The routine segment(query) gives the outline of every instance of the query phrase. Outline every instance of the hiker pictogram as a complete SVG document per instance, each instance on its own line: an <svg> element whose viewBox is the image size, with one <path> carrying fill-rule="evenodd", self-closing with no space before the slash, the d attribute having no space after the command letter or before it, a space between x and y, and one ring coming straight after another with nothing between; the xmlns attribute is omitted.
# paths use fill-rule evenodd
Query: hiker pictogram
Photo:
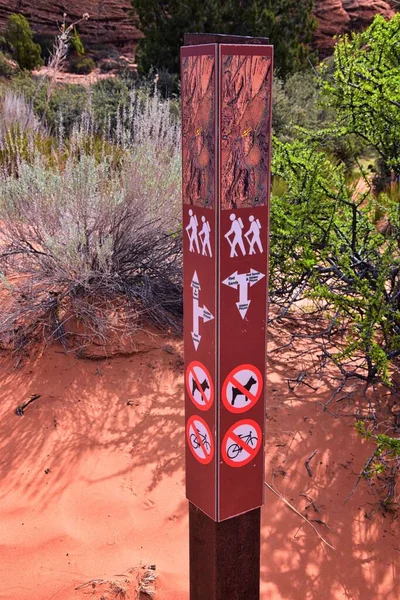
<svg viewBox="0 0 400 600"><path fill-rule="evenodd" d="M231 426L225 435L222 444L222 456L226 464L233 467L242 467L250 463L258 453L262 445L262 432L260 426L254 421L249 419L247 420L242 420Z"/></svg>
<svg viewBox="0 0 400 600"><path fill-rule="evenodd" d="M228 286L236 289L239 288L239 300L236 304L240 315L244 319L251 302L249 299L249 293L248 288L253 286L265 277L264 274L251 268L249 273L239 274L237 271L221 282Z"/></svg>
<svg viewBox="0 0 400 600"><path fill-rule="evenodd" d="M198 237L198 228L199 224L198 223L197 216L194 214L192 209L189 209L189 223L186 229L187 234L189 238L189 252L195 252L195 248L200 255L200 249Z"/></svg>
<svg viewBox="0 0 400 600"><path fill-rule="evenodd" d="M210 374L207 369L201 362L193 361L188 366L186 372L186 385L187 391L192 401L200 410L205 411L210 408L214 400L214 386Z"/></svg>
<svg viewBox="0 0 400 600"><path fill-rule="evenodd" d="M247 231L243 233L244 226L242 218L237 216L233 212L229 217L231 221L231 227L224 237L225 237L230 246L230 257L233 258L239 256L238 249L240 250L242 256L247 256L247 251L243 240L245 239L249 247L248 255L252 255L263 252L263 246L261 240L261 232L262 226L260 220L253 215L250 215L248 219L249 223L249 227Z"/></svg>
<svg viewBox="0 0 400 600"><path fill-rule="evenodd" d="M202 255L212 257L212 252L210 240L211 228L209 223L203 215L201 219L203 224L201 231L199 233L199 237L201 241L202 247L201 251Z"/></svg>
<svg viewBox="0 0 400 600"><path fill-rule="evenodd" d="M204 215L200 218L202 223L200 231L199 230L200 225L197 217L192 208L188 212L189 216L189 223L185 229L189 239L189 251L195 253L205 256L212 257L211 238L210 240L211 232L211 227L209 222Z"/></svg>
<svg viewBox="0 0 400 600"><path fill-rule="evenodd" d="M224 381L222 392L222 398L224 406L231 412L236 413L241 413L250 410L256 403L259 399L261 395L263 384L262 376L259 370L254 366L250 364L242 364L231 371Z"/></svg>
<svg viewBox="0 0 400 600"><path fill-rule="evenodd" d="M190 450L195 458L202 464L207 464L211 462L214 454L214 443L210 429L206 422L200 417L196 415L190 417L187 423L186 430L186 434L187 440Z"/></svg>
<svg viewBox="0 0 400 600"><path fill-rule="evenodd" d="M260 231L262 227L259 219L254 217L254 215L250 215L249 220L250 226L248 231L244 235L249 244L249 255L256 254L255 247L261 253L263 252L263 248L260 235Z"/></svg>
<svg viewBox="0 0 400 600"><path fill-rule="evenodd" d="M193 292L193 328L191 333L195 349L197 350L201 340L201 336L199 332L200 324L200 319L205 323L214 319L214 317L204 304L204 307L199 306L199 296L201 288L198 276L195 270L192 280L191 285Z"/></svg>
<svg viewBox="0 0 400 600"><path fill-rule="evenodd" d="M231 223L232 221L231 227L224 237L226 238L231 248L230 257L232 258L238 256L237 248L238 246L243 256L247 255L243 240L243 231L242 231L244 227L242 219L237 217L233 212L230 216Z"/></svg>

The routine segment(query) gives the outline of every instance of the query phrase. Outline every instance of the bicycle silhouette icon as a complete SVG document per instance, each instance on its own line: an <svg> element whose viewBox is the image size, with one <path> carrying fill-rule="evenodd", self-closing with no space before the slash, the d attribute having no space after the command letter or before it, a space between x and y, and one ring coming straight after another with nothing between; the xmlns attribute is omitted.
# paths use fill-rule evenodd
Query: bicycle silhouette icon
<svg viewBox="0 0 400 600"><path fill-rule="evenodd" d="M242 467L254 461L262 446L262 432L258 423L250 419L245 419L239 421L229 428L224 437L221 449L222 457L225 463L232 467Z"/></svg>
<svg viewBox="0 0 400 600"><path fill-rule="evenodd" d="M210 428L204 419L197 415L193 415L188 419L186 427L186 436L189 449L191 453L199 463L206 465L212 461L214 453L214 442Z"/></svg>
<svg viewBox="0 0 400 600"><path fill-rule="evenodd" d="M199 429L196 429L197 433L193 433L190 435L190 439L193 449L196 450L202 447L206 449L206 450L210 450L211 449L211 445L208 439L207 434L203 434Z"/></svg>
<svg viewBox="0 0 400 600"><path fill-rule="evenodd" d="M254 448L258 447L257 446L258 438L255 434L254 436L254 432L251 428L247 434L248 435L240 434L236 436L243 441L243 445L237 442L233 442L227 449L227 454L230 459L236 459L240 454L243 451L250 446Z"/></svg>

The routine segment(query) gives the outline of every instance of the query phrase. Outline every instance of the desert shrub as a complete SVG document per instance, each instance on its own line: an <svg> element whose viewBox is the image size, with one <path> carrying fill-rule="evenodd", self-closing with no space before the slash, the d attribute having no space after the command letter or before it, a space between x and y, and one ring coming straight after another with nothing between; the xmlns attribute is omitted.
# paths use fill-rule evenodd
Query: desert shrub
<svg viewBox="0 0 400 600"><path fill-rule="evenodd" d="M49 130L55 132L58 130L61 118L65 134L68 136L72 128L80 119L88 101L88 90L84 86L67 84L57 84L52 91L49 102L47 102L47 88L49 84L47 79L32 77L32 75L25 72L20 74L12 79L10 83L9 88L32 104L34 111L41 119L44 118Z"/></svg>
<svg viewBox="0 0 400 600"><path fill-rule="evenodd" d="M103 127L109 122L115 126L117 115L121 107L128 106L130 97L130 89L127 83L119 77L107 79L96 82L91 88L92 107L98 126Z"/></svg>
<svg viewBox="0 0 400 600"><path fill-rule="evenodd" d="M101 73L109 73L113 71L117 71L122 70L123 66L122 62L117 59L113 59L107 58L109 59L104 59L100 62L99 67Z"/></svg>
<svg viewBox="0 0 400 600"><path fill-rule="evenodd" d="M73 73L80 74L88 74L92 72L96 67L95 61L89 57L82 56L73 57L70 61L70 69Z"/></svg>
<svg viewBox="0 0 400 600"><path fill-rule="evenodd" d="M305 295L313 299L325 315L332 315L330 324L322 334L328 338L333 350L323 346L323 354L335 363L345 377L354 377L371 381L378 377L389 384L390 370L400 353L400 204L386 196L384 204L388 226L384 234L376 227L375 216L379 201L369 190L355 198L353 188L347 184L344 166L334 164L310 142L294 142L286 145L275 141L273 171L285 184L279 195L273 197L271 213L271 285L276 301L282 305L283 313L292 302ZM344 337L335 338L331 333L340 327L345 333Z"/></svg>
<svg viewBox="0 0 400 600"><path fill-rule="evenodd" d="M231 0L213 2L209 1L199 2L193 0L183 3L178 0L134 0L132 3L137 17L137 26L144 34L139 43L136 53L140 71L146 74L153 66L156 70L165 69L172 73L179 73L179 49L183 42L183 34L188 31L205 32L215 32L238 35L269 36L271 42L274 46L275 62L276 69L283 78L308 64L312 34L316 26L316 21L313 16L313 0L253 0L245 2L239 2Z"/></svg>
<svg viewBox="0 0 400 600"><path fill-rule="evenodd" d="M10 78L15 75L18 71L18 66L15 62L2 52L0 52L0 77Z"/></svg>
<svg viewBox="0 0 400 600"><path fill-rule="evenodd" d="M39 152L32 163L20 159L17 173L11 176L3 170L0 179L0 204L1 236L4 243L0 257L0 269L5 283L9 273L19 273L22 277L16 285L8 281L8 302L4 308L0 328L0 339L2 343L15 349L25 347L39 339L47 341L57 339L77 350L94 341L99 343L113 336L131 336L146 321L172 331L179 331L182 314L181 244L179 215L180 201L180 130L170 119L168 109L155 96L146 103L132 105L131 114L126 114L115 141L115 152L119 153L119 168L115 168L112 141L104 140L104 152L96 158L87 138L93 140L93 115L85 114L79 127L75 127L69 142L68 156L62 168L57 165L50 167ZM72 323L79 323L81 330L72 327Z"/></svg>
<svg viewBox="0 0 400 600"><path fill-rule="evenodd" d="M82 41L78 31L76 27L74 27L73 34L71 37L70 44L71 51L77 56L78 56L82 57L85 53L85 49Z"/></svg>
<svg viewBox="0 0 400 600"><path fill-rule="evenodd" d="M381 433L374 427L367 427L364 421L358 421L355 426L362 437L370 441L375 445L375 449L365 464L358 481L356 483L356 488L361 477L363 477L369 481L377 484L380 492L380 505L384 512L394 512L396 501L396 480L400 467L400 439L387 435L387 433ZM394 417L397 424L399 415ZM398 425L394 428L398 431Z"/></svg>
<svg viewBox="0 0 400 600"><path fill-rule="evenodd" d="M351 36L343 36L336 45L335 50L333 75L326 78L323 87L327 106L335 109L337 118L330 132L332 136L355 136L368 146L374 148L384 164L386 170L400 174L400 75L399 60L400 28L400 14L396 14L391 20L387 21L380 15L376 16L371 26L365 32Z"/></svg>
<svg viewBox="0 0 400 600"><path fill-rule="evenodd" d="M1 116L0 125L0 134L4 134L7 129L17 125L21 131L29 130L38 131L41 127L40 122L33 109L33 106L22 96L12 91L7 89L1 99L0 112Z"/></svg>
<svg viewBox="0 0 400 600"><path fill-rule="evenodd" d="M11 14L8 18L5 34L5 38L10 46L13 58L16 60L21 69L32 70L43 65L43 61L41 57L41 46L33 41L33 35L28 21L23 15L17 14Z"/></svg>

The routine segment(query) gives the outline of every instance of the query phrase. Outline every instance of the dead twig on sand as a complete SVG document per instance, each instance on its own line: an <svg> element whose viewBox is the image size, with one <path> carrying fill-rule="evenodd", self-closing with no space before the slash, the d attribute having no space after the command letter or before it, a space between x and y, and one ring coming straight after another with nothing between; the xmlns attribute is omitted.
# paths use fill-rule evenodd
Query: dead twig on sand
<svg viewBox="0 0 400 600"><path fill-rule="evenodd" d="M309 464L313 457L316 455L317 451L318 450L314 450L312 454L310 456L305 462L304 464L309 476L312 477L312 472L309 466Z"/></svg>
<svg viewBox="0 0 400 600"><path fill-rule="evenodd" d="M83 588L91 586L93 588L97 587L95 586L97 585L101 585L107 583L107 581L103 579L93 579L80 585L75 588L75 591Z"/></svg>
<svg viewBox="0 0 400 600"><path fill-rule="evenodd" d="M303 515L275 488L266 482L264 482L267 488L279 498L285 504L302 519L311 526L317 535L323 543L333 550L335 549L319 532L317 528Z"/></svg>
<svg viewBox="0 0 400 600"><path fill-rule="evenodd" d="M33 394L28 401L27 401L20 405L16 408L15 412L17 416L22 416L24 415L24 411L28 406L30 404L34 401L40 398L42 396L39 394Z"/></svg>
<svg viewBox="0 0 400 600"><path fill-rule="evenodd" d="M351 491L345 500L345 503L349 502L348 501L355 492L362 478L364 477L367 481L369 484L368 474L368 470L371 464L377 455L378 449L376 449L366 462L362 470L359 474L355 484L352 489Z"/></svg>

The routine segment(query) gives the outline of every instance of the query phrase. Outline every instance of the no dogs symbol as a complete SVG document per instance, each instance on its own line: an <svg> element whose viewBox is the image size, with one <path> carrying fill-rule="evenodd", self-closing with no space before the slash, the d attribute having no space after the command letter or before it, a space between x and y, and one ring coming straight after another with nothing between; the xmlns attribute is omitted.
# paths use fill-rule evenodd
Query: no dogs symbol
<svg viewBox="0 0 400 600"><path fill-rule="evenodd" d="M228 431L225 436L222 445L222 455L226 464L233 467L241 467L246 465L252 461L260 450L262 443L262 432L260 427L255 421L247 419L248 420L242 420L233 425Z"/></svg>
<svg viewBox="0 0 400 600"><path fill-rule="evenodd" d="M232 370L226 378L223 387L222 394L222 398L224 405L230 412L237 413L242 413L247 411L254 406L260 397L262 389L262 377L260 371L252 365L247 364L243 364Z"/></svg>
<svg viewBox="0 0 400 600"><path fill-rule="evenodd" d="M186 432L187 441L190 449L195 458L202 464L207 464L211 462L214 454L214 444L210 428L207 424L201 417L195 415L190 417L187 423Z"/></svg>
<svg viewBox="0 0 400 600"><path fill-rule="evenodd" d="M210 375L206 367L201 363L197 361L193 361L188 365L186 372L186 385L187 391L192 401L196 407L203 411L208 410L212 405L214 398L214 386Z"/></svg>

